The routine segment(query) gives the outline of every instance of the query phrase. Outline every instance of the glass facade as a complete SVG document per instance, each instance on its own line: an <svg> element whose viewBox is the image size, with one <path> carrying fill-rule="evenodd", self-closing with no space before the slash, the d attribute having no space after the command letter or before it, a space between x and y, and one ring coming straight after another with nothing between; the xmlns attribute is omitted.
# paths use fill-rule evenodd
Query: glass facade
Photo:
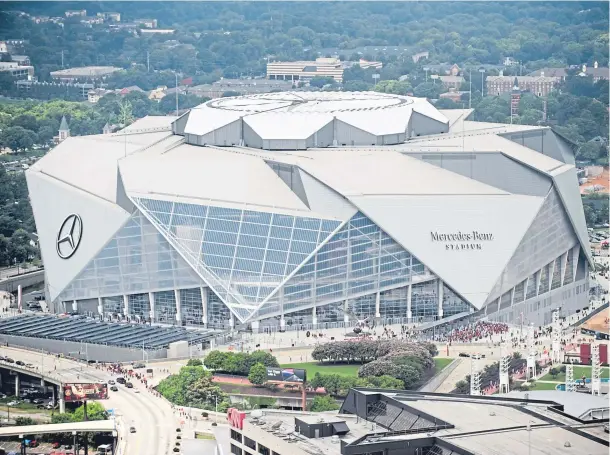
<svg viewBox="0 0 610 455"><path fill-rule="evenodd" d="M361 320L375 314L376 300L376 294L368 294L348 301L348 309L351 320L355 318Z"/></svg>
<svg viewBox="0 0 610 455"><path fill-rule="evenodd" d="M175 324L177 323L176 316L177 311L176 306L176 293L173 291L163 291L154 293L155 309L155 320L160 323Z"/></svg>
<svg viewBox="0 0 610 455"><path fill-rule="evenodd" d="M203 324L203 311L201 290L199 287L194 289L183 289L179 291L180 299L181 320L188 325L199 325ZM207 292L205 288L203 292Z"/></svg>
<svg viewBox="0 0 610 455"><path fill-rule="evenodd" d="M128 296L128 309L130 315L137 315L146 320L150 319L150 315L151 305L150 307L149 293L143 294L133 294Z"/></svg>
<svg viewBox="0 0 610 455"><path fill-rule="evenodd" d="M545 293L549 291L550 279L550 264L546 264L541 270L540 273L541 275L540 280L540 284L539 288L538 293L539 294Z"/></svg>
<svg viewBox="0 0 610 455"><path fill-rule="evenodd" d="M75 300L125 294L136 294L150 291L202 285L202 281L193 270L168 243L163 236L141 213L135 212L128 221L60 295L59 300Z"/></svg>
<svg viewBox="0 0 610 455"><path fill-rule="evenodd" d="M538 276L540 272L539 271L529 276L527 283L526 299L529 299L536 296L537 294L537 284Z"/></svg>
<svg viewBox="0 0 610 455"><path fill-rule="evenodd" d="M562 268L563 264L562 257L559 257L555 260L553 270L553 275L551 283L551 290L556 289L560 287L563 274L563 272Z"/></svg>
<svg viewBox="0 0 610 455"><path fill-rule="evenodd" d="M386 291L380 293L380 317L390 319L407 317L407 298L408 288L406 287L399 288ZM374 316L374 310L372 314Z"/></svg>
<svg viewBox="0 0 610 455"><path fill-rule="evenodd" d="M409 283L414 275L422 275L426 273L423 264L405 250L362 213L357 213L331 238L318 251L306 264L302 266L284 286L282 297L276 293L265 305L275 305L281 297L285 313L314 303L321 305L337 301L354 298L388 287L398 287Z"/></svg>
<svg viewBox="0 0 610 455"><path fill-rule="evenodd" d="M564 279L563 283L564 285L572 283L574 279L574 260L573 249L569 249L567 253L566 269L564 273Z"/></svg>
<svg viewBox="0 0 610 455"><path fill-rule="evenodd" d="M228 327L231 316L231 312L218 296L210 289L208 289L208 302L207 306L208 316L208 324L218 327Z"/></svg>
<svg viewBox="0 0 610 455"><path fill-rule="evenodd" d="M525 300L525 288L526 280L524 280L515 287L514 295L513 299L514 303L519 303Z"/></svg>
<svg viewBox="0 0 610 455"><path fill-rule="evenodd" d="M442 306L443 312L443 317L446 317L466 312L470 312L471 308L472 308L470 304L462 299L457 295L448 287L444 284L443 293L443 302Z"/></svg>
<svg viewBox="0 0 610 455"><path fill-rule="evenodd" d="M135 199L136 204L150 216L164 233L171 239L191 264L206 280L222 300L230 306L242 319L246 319L282 282L292 272L307 259L308 255L340 225L339 221L303 217L246 210L145 199Z"/></svg>
<svg viewBox="0 0 610 455"><path fill-rule="evenodd" d="M325 323L344 322L345 308L345 302L341 301L330 304L321 306L316 308L316 315L318 324Z"/></svg>
<svg viewBox="0 0 610 455"><path fill-rule="evenodd" d="M412 292L412 317L415 318L422 317L426 318L431 317L438 316L438 306L437 283L435 280L430 282L422 283L413 285Z"/></svg>
<svg viewBox="0 0 610 455"><path fill-rule="evenodd" d="M102 298L102 305L103 313L107 314L108 313L112 313L123 314L124 310L124 304L122 296L115 296L111 297L106 297Z"/></svg>

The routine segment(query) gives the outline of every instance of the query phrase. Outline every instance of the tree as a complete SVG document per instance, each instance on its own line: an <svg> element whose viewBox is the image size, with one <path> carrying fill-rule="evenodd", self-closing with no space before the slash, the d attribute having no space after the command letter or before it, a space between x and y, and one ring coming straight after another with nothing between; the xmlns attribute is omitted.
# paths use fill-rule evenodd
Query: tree
<svg viewBox="0 0 610 455"><path fill-rule="evenodd" d="M267 378L267 367L261 363L255 363L251 368L248 376L248 380L253 384L258 385L262 385L266 382Z"/></svg>
<svg viewBox="0 0 610 455"><path fill-rule="evenodd" d="M216 350L210 351L204 359L204 364L208 369L215 370L220 370L225 361L226 357L230 354L227 352L223 352Z"/></svg>
<svg viewBox="0 0 610 455"><path fill-rule="evenodd" d="M108 413L100 403L96 402L88 401L87 404L87 420L104 420L108 419ZM84 421L84 405L82 405L73 412L72 419L75 422L79 422Z"/></svg>
<svg viewBox="0 0 610 455"><path fill-rule="evenodd" d="M73 418L72 414L65 413L63 414L53 414L51 418L51 423L55 424L58 423L70 423L74 421Z"/></svg>
<svg viewBox="0 0 610 455"><path fill-rule="evenodd" d="M327 85L331 85L332 86L336 85L336 82L334 78L327 76L316 76L311 79L309 83L311 87L314 87L321 88Z"/></svg>
<svg viewBox="0 0 610 455"><path fill-rule="evenodd" d="M17 260L17 262L24 262L28 260L32 254L34 247L31 246L30 242L30 238L27 232L23 229L17 229L10 238L8 251L9 257Z"/></svg>
<svg viewBox="0 0 610 455"><path fill-rule="evenodd" d="M0 139L0 143L14 151L25 151L29 149L38 141L38 137L34 131L28 130L20 126L16 126L10 127L2 131L2 135Z"/></svg>
<svg viewBox="0 0 610 455"><path fill-rule="evenodd" d="M318 412L333 411L339 409L339 404L331 396L327 395L317 395L313 400L310 406L310 412Z"/></svg>
<svg viewBox="0 0 610 455"><path fill-rule="evenodd" d="M189 359L188 363L187 361L187 366L202 366L203 364L203 362L199 359Z"/></svg>
<svg viewBox="0 0 610 455"><path fill-rule="evenodd" d="M554 378L556 378L558 376L559 372L557 368L551 368L549 372L550 375Z"/></svg>
<svg viewBox="0 0 610 455"><path fill-rule="evenodd" d="M28 417L19 417L15 418L15 425L18 426L34 425L37 423L32 418Z"/></svg>

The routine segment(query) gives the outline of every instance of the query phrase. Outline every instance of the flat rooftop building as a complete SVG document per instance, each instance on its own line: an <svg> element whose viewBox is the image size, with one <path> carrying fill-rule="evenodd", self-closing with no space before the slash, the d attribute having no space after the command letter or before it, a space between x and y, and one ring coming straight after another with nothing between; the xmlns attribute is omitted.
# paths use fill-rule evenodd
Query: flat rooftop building
<svg viewBox="0 0 610 455"><path fill-rule="evenodd" d="M267 78L274 80L287 80L292 81L305 80L309 80L315 77L331 77L338 82L342 82L344 69L341 61L337 58L319 58L314 61L278 62L271 62L267 64Z"/></svg>
<svg viewBox="0 0 610 455"><path fill-rule="evenodd" d="M366 389L351 389L339 413L300 413L265 410L253 411L248 414L233 410L229 410L230 438L230 450L233 455L273 454L278 455L374 455L520 455L527 453L534 455L570 455L574 454L605 455L608 451L608 435L602 428L609 421L582 420L565 412L563 404L539 398L535 400L508 398L442 394L428 394L415 392Z"/></svg>
<svg viewBox="0 0 610 455"><path fill-rule="evenodd" d="M109 66L90 66L86 67L78 67L65 69L51 72L50 75L55 80L65 82L83 80L92 80L101 79L117 71L121 70L121 68Z"/></svg>
<svg viewBox="0 0 610 455"><path fill-rule="evenodd" d="M327 328L370 317L393 323L421 323L465 316L514 323L522 317L537 325L548 323L557 307L569 315L588 305L588 267L592 260L572 149L567 141L547 127L468 121L469 110L438 110L425 99L374 92L283 92L213 99L178 117L144 117L118 133L68 138L38 161L26 173L43 257L51 309L56 312L75 311L108 316L119 313L167 323L240 326L254 331Z"/></svg>

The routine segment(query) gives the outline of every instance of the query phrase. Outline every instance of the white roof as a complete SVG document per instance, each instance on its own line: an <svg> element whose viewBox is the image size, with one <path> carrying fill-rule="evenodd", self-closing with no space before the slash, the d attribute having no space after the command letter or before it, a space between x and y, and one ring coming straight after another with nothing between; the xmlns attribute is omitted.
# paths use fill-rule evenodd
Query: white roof
<svg viewBox="0 0 610 455"><path fill-rule="evenodd" d="M361 195L450 195L473 194L506 194L504 191L394 151L379 151L372 149L346 149L321 150L310 153L311 158L295 158L295 162L306 171L344 196Z"/></svg>
<svg viewBox="0 0 610 455"><path fill-rule="evenodd" d="M146 116L142 118L137 120L128 126L122 129L120 132L135 132L139 130L145 130L150 129L163 128L171 130L171 125L178 117L169 115L167 116Z"/></svg>
<svg viewBox="0 0 610 455"><path fill-rule="evenodd" d="M145 154L136 154L120 162L120 171L127 194L136 193L143 197L163 198L172 200L179 197L183 198L198 199L209 204L225 206L231 204L257 206L262 211L285 210L309 212L308 208L262 159L242 154L233 153L217 148L182 144L164 153L151 156Z"/></svg>
<svg viewBox="0 0 610 455"><path fill-rule="evenodd" d="M307 113L291 112L289 113L273 111L254 115L247 116L244 120L262 139L279 139L284 140L305 139L313 135L323 127L333 121L333 116L325 113Z"/></svg>
<svg viewBox="0 0 610 455"><path fill-rule="evenodd" d="M184 134L191 134L204 135L238 120L243 116L243 112L228 110L211 108L204 104L191 110L184 130Z"/></svg>

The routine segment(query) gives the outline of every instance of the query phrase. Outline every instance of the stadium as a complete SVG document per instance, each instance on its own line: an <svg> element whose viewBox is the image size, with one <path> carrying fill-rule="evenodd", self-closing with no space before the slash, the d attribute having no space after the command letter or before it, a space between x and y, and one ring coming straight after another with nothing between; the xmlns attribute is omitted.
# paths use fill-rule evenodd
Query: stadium
<svg viewBox="0 0 610 455"><path fill-rule="evenodd" d="M511 323L550 323L553 309L561 308L567 315L588 304L588 266L592 264L584 215L579 193L572 144L548 127L477 122L469 119L473 110L438 110L425 99L371 92L285 92L210 100L179 117L146 117L113 134L67 138L26 172L45 267L47 299L53 312L75 312L112 318L205 327L250 327L253 331L332 327L371 317L392 323L448 321L467 315Z"/></svg>

